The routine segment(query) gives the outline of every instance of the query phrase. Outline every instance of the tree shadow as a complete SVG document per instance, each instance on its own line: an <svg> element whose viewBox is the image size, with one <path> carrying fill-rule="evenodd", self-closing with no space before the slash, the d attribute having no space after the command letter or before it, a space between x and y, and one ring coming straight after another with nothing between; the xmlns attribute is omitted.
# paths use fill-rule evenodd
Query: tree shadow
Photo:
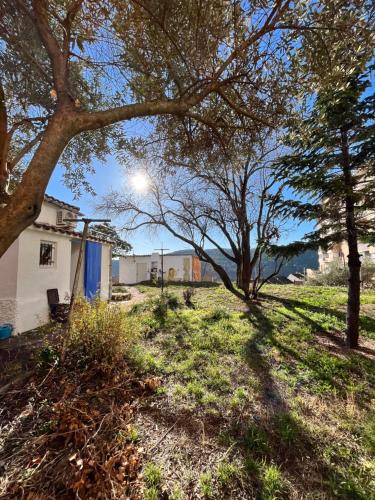
<svg viewBox="0 0 375 500"><path fill-rule="evenodd" d="M328 314L344 322L346 318L346 313L344 312L325 307L316 306L308 303L289 298L284 298L274 295L262 293L261 296L264 299L279 303L308 323L314 328L315 332L330 338L339 346L345 347L345 340L343 336L335 335L336 332L328 332L322 328L321 324L316 321L307 315L302 313L300 309L308 310L313 313ZM360 327L364 330L371 332L375 332L375 319L361 314L360 321ZM354 350L352 349L347 349L348 353L362 353L365 355L375 356L375 350L366 346L361 345ZM360 338L360 342L364 340Z"/></svg>

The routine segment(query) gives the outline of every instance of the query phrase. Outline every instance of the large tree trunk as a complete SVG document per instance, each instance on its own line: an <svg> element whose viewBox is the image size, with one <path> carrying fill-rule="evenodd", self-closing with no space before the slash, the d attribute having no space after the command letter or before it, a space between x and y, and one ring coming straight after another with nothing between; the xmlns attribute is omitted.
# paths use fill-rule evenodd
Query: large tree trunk
<svg viewBox="0 0 375 500"><path fill-rule="evenodd" d="M358 239L355 218L354 179L351 172L348 139L346 131L341 131L342 163L344 175L344 181L346 189L345 206L345 220L349 253L348 254L348 269L349 273L348 286L347 321L346 339L349 347L354 348L358 347L359 333L360 299L360 271L361 265L360 256L358 250Z"/></svg>
<svg viewBox="0 0 375 500"><path fill-rule="evenodd" d="M61 154L73 135L75 134L72 128L72 116L62 110L56 113L49 123L43 138L28 167L16 191L11 195L7 204L0 209L0 258L21 233L25 229L36 220L40 212L46 188L48 184L50 177Z"/></svg>

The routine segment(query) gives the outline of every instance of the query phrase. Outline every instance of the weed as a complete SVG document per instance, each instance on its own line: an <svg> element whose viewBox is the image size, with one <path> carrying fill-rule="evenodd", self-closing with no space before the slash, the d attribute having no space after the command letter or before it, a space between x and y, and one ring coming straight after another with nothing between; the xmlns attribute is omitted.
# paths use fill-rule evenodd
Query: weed
<svg viewBox="0 0 375 500"><path fill-rule="evenodd" d="M204 320L208 322L212 322L219 321L224 319L228 319L230 318L230 314L224 309L220 308L215 308L209 312L204 316Z"/></svg>
<svg viewBox="0 0 375 500"><path fill-rule="evenodd" d="M146 484L149 488L152 487L156 488L160 486L161 485L162 477L162 471L160 467L156 464L152 462L148 462L144 467L143 472L144 479Z"/></svg>
<svg viewBox="0 0 375 500"><path fill-rule="evenodd" d="M375 454L375 414L373 414L368 417L367 421L364 426L363 433L364 444L369 452Z"/></svg>
<svg viewBox="0 0 375 500"><path fill-rule="evenodd" d="M285 445L289 447L296 444L300 437L300 433L297 421L295 417L291 414L282 412L283 413L278 413L273 417L274 428L281 442Z"/></svg>
<svg viewBox="0 0 375 500"><path fill-rule="evenodd" d="M274 465L269 465L264 468L262 478L262 487L261 498L265 500L275 500L281 497L285 489L285 485L282 474L278 466Z"/></svg>
<svg viewBox="0 0 375 500"><path fill-rule="evenodd" d="M52 346L48 344L46 344L40 352L39 352L37 364L39 368L48 367L50 367L59 363L60 359L60 354L57 349Z"/></svg>
<svg viewBox="0 0 375 500"><path fill-rule="evenodd" d="M212 475L209 473L202 473L199 480L200 488L200 489L204 497L208 498L212 498L214 494L214 490L213 486Z"/></svg>
<svg viewBox="0 0 375 500"><path fill-rule="evenodd" d="M143 491L143 496L144 500L158 500L159 496L159 492L157 487L152 486L147 488Z"/></svg>
<svg viewBox="0 0 375 500"><path fill-rule="evenodd" d="M238 477L240 472L238 466L232 463L224 462L222 462L218 465L217 470L217 476L218 480L222 486L227 486L234 478Z"/></svg>
<svg viewBox="0 0 375 500"><path fill-rule="evenodd" d="M183 297L185 304L187 307L191 307L193 306L192 299L195 294L195 290L191 287L183 291Z"/></svg>
<svg viewBox="0 0 375 500"><path fill-rule="evenodd" d="M110 306L106 303L99 300L90 303L82 299L77 304L73 316L71 326L66 338L65 349L66 359L70 362L78 363L80 366L85 365L99 364L110 369L119 361L124 358L139 337L139 331L136 323L133 318L130 318L120 306Z"/></svg>
<svg viewBox="0 0 375 500"><path fill-rule="evenodd" d="M246 433L244 437L244 445L247 450L259 456L263 456L268 454L270 450L268 444L267 435L264 429L259 426L255 424L251 424L248 428Z"/></svg>

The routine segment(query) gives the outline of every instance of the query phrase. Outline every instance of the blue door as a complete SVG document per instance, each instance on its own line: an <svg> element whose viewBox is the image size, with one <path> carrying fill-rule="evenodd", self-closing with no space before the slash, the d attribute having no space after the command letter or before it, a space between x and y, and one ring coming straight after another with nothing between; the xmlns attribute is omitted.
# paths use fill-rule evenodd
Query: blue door
<svg viewBox="0 0 375 500"><path fill-rule="evenodd" d="M102 247L100 243L91 241L86 241L85 250L85 257L84 280L85 296L90 300L99 294L100 290L101 270L101 261Z"/></svg>

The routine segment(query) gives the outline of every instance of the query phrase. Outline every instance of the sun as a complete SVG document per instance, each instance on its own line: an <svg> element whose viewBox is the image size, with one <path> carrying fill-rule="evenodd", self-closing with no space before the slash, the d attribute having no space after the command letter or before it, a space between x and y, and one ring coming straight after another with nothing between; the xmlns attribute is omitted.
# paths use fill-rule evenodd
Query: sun
<svg viewBox="0 0 375 500"><path fill-rule="evenodd" d="M149 184L149 180L147 176L143 173L142 172L138 172L133 175L130 179L130 184L132 188L133 189L138 192L145 192L148 190Z"/></svg>

